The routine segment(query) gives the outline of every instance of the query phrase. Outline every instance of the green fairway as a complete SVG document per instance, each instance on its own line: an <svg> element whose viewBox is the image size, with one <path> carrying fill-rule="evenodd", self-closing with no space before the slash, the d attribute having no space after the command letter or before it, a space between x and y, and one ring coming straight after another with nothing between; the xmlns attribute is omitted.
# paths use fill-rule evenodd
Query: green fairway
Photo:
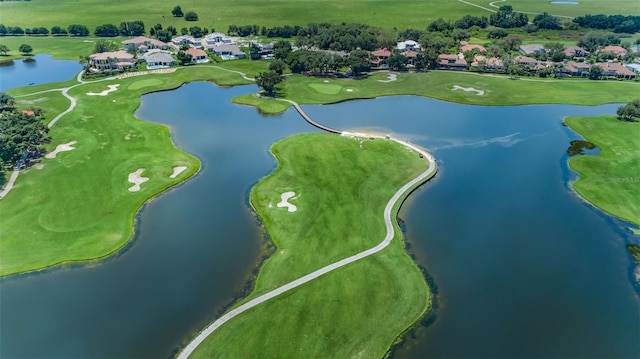
<svg viewBox="0 0 640 359"><path fill-rule="evenodd" d="M275 144L271 149L279 164L278 168L251 190L251 201L276 247L275 251L262 267L253 292L244 302L331 263L375 246L383 240L386 232L382 214L385 206L394 193L407 182L426 170L428 162L399 144L391 141L344 137L331 134L303 134L290 137ZM396 224L396 236L389 246L380 252L332 272L245 312L224 325L203 342L194 353L195 358L214 357L242 358L258 353L263 357L285 358L305 356L342 358L351 357L374 358L383 356L398 336L424 314L430 302L429 291L421 272L406 253ZM296 193L288 202L298 207L294 213L278 205L282 194L291 191Z"/></svg>
<svg viewBox="0 0 640 359"><path fill-rule="evenodd" d="M139 104L138 97L146 92L175 88L186 82L200 80L212 80L228 85L248 83L238 75L209 67L193 67L183 68L172 74L158 74L105 81L76 86L68 92L78 103L74 110L60 119L50 131L52 141L47 150L52 151L59 145L76 141L71 151L60 152L52 159L43 158L41 163L22 173L11 191L0 203L0 216L2 223L0 234L0 276L40 269L57 264L101 258L114 252L126 244L132 236L134 215L145 201L196 173L200 166L196 158L177 149L172 145L168 128L138 120L132 115ZM15 98L19 107L33 105L44 109L47 121L70 105L58 92L46 92L42 94ZM150 179L141 184L138 192L128 190L135 185L129 181L129 176L142 168L142 176ZM12 96L56 87L50 84L9 91ZM87 96L88 92L100 92L115 84L120 86L106 96ZM176 166L187 166L186 170L173 179L169 177ZM140 87L144 83L156 85Z"/></svg>
<svg viewBox="0 0 640 359"><path fill-rule="evenodd" d="M106 2L101 0L85 0L81 2L65 0L33 0L17 2L0 2L0 13L2 13L2 23L9 26L33 27L42 26L49 28L56 26L66 27L72 24L81 24L87 26L92 32L96 26L108 23L118 25L123 21L143 20L147 28L159 23L165 27L172 25L178 29L196 25L225 32L230 24L242 25L255 24L268 27L326 22L335 24L344 22L351 23L357 22L382 27L403 29L411 27L423 29L432 21L440 17L451 19L460 18L465 15L488 15L487 11L455 1L423 0L406 0L400 3L390 0L347 1L327 0L320 2L308 0L286 0L272 1L250 0L195 0L185 3L163 0L153 2L153 6L149 6L149 2L141 0L114 0ZM171 10L179 4L184 12L195 11L200 19L196 22L188 22L181 18L176 18L171 15Z"/></svg>
<svg viewBox="0 0 640 359"><path fill-rule="evenodd" d="M364 80L340 79L325 80L301 75L291 76L280 85L281 89L279 96L291 99L302 104L316 104L331 103L352 99L399 95L413 95L429 97L459 103L481 105L566 104L591 105L629 101L633 99L640 90L640 83L625 81L593 81L584 79L568 80L545 80L537 78L524 78L513 80L501 75L486 75L464 72L433 71L426 73L400 73L395 81L385 83L388 73L378 73ZM265 103L259 107L265 112L276 111L284 108L265 105L272 100L244 96L234 99L234 102L253 105ZM484 91L483 95L473 92L467 92L460 90L453 90L453 85Z"/></svg>
<svg viewBox="0 0 640 359"><path fill-rule="evenodd" d="M566 123L573 129L589 141L597 145L602 150L598 156L576 156L570 159L569 164L571 168L580 174L580 178L573 184L574 189L583 197L596 206L609 213L634 223L640 226L640 122L623 122L618 120L613 116L599 116L595 117L575 117L567 118Z"/></svg>
<svg viewBox="0 0 640 359"><path fill-rule="evenodd" d="M0 56L0 61L11 58L21 58L22 56L18 50L21 44L28 44L32 46L34 53L44 53L51 54L54 58L65 59L78 60L80 56L88 56L93 53L95 38L52 37L45 37L8 36L4 37L0 37L0 44L5 45L11 50L8 54L9 56ZM113 39L119 43L123 39ZM2 4L0 1L0 12L2 12Z"/></svg>
<svg viewBox="0 0 640 359"><path fill-rule="evenodd" d="M517 11L540 13L546 12L551 14L574 17L589 14L609 14L640 15L640 5L637 0L611 0L607 1L599 0L573 0L580 4L552 4L550 0L507 0L503 2L490 0L468 0L468 2L488 8L498 9L489 5L491 2L496 6L511 5Z"/></svg>

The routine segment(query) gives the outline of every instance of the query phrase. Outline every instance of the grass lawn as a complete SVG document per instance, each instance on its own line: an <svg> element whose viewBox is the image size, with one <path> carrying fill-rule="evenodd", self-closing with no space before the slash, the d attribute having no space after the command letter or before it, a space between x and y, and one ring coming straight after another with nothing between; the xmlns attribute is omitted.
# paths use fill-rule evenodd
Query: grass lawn
<svg viewBox="0 0 640 359"><path fill-rule="evenodd" d="M602 150L598 156L575 156L570 159L569 166L580 174L580 178L573 184L574 189L583 197L594 205L611 214L640 225L640 122L623 122L618 120L613 116L599 116L595 117L573 117L567 118L566 122L571 128L589 141L597 145Z"/></svg>
<svg viewBox="0 0 640 359"><path fill-rule="evenodd" d="M567 104L590 105L629 101L633 99L640 90L640 83L628 81L594 81L582 79L547 80L536 78L522 78L514 81L505 76L449 71L433 71L425 73L400 73L394 82L379 82L387 79L388 73L378 73L366 79L361 80L345 79L336 79L328 80L297 75L291 76L280 85L281 90L279 96L288 98L302 104L311 104L332 103L349 99L370 98L381 96L406 95L413 95L429 97L459 103L481 105ZM263 104L273 101L246 96L235 98L234 102L260 106L261 110L266 112L277 111L282 108ZM453 84L485 91L484 95L452 89Z"/></svg>
<svg viewBox="0 0 640 359"><path fill-rule="evenodd" d="M551 14L576 17L588 14L612 14L635 15L640 15L640 7L637 0L615 0L611 1L593 0L574 0L580 3L576 5L565 5L553 4L548 0L508 0L505 2L498 2L494 5L500 6L505 5L511 5L517 11L540 13L547 12ZM488 0L467 0L469 2L489 8L493 8L488 4L496 1Z"/></svg>
<svg viewBox="0 0 640 359"><path fill-rule="evenodd" d="M329 134L304 134L285 138L271 148L279 163L278 168L251 190L251 201L276 247L275 252L261 268L254 291L246 301L326 265L377 245L385 236L383 210L387 202L400 187L426 169L428 163L413 152L394 142L382 140L355 139ZM382 357L400 334L419 319L427 309L430 301L428 288L420 271L404 250L401 234L396 224L396 239L381 252L335 271L258 306L231 320L211 335L194 353L194 358L213 357L241 358L260 353L260 357L360 357L365 358ZM282 193L294 190L295 196L288 202L297 206L297 211L291 212L277 206Z"/></svg>
<svg viewBox="0 0 640 359"><path fill-rule="evenodd" d="M401 3L391 0L345 1L337 0L327 0L320 2L309 0L288 0L272 1L250 0L197 0L181 3L171 0L157 0L150 7L148 1L138 0L114 0L107 2L100 0L67 1L34 0L17 2L0 2L0 11L4 24L8 26L35 27L43 26L49 28L55 25L65 27L71 24L84 24L93 32L96 26L108 23L118 25L123 21L143 20L147 28L159 23L166 27L172 25L178 29L195 25L226 32L230 24L242 25L255 24L262 26L305 25L312 23L329 22L327 23L355 22L388 28L404 29L410 27L423 29L436 18L457 19L467 14L476 15L488 15L487 11L455 1L421 0L406 0ZM170 12L178 3L184 12L195 11L200 19L196 22L188 22L181 18L174 18Z"/></svg>
<svg viewBox="0 0 640 359"><path fill-rule="evenodd" d="M34 54L39 53L44 53L51 54L53 58L64 59L78 60L80 56L88 56L93 53L96 38L51 37L9 36L4 37L0 37L0 44L5 45L11 50L6 56L0 56L0 61L14 58L23 58L18 50L21 44L28 44L32 46ZM124 39L118 38L111 40L118 43ZM0 5L0 12L2 12L2 5Z"/></svg>
<svg viewBox="0 0 640 359"><path fill-rule="evenodd" d="M185 82L209 79L227 85L248 83L235 74L211 68L193 66L179 69L176 73L106 81L76 86L68 93L79 101L74 111L64 117L49 131L53 141L47 146L50 151L60 144L76 141L75 150L59 153L55 159L42 159L42 168L33 167L19 176L13 189L0 203L0 276L31 271L62 263L97 259L112 253L125 245L132 236L134 215L145 201L196 173L199 168L199 160L175 148L171 142L168 128L138 120L132 115L139 104L138 97L146 92L175 88ZM69 103L56 92L48 92L38 95L16 98L19 106L26 105L20 101L29 101L38 107L43 107L48 119L57 111L65 110ZM140 168L146 168L141 176L149 178L137 193L128 191L134 185L128 181L128 175ZM87 96L86 92L100 92L112 84L120 84L118 90L106 96ZM42 85L36 90L35 86L9 91L12 96L57 85ZM187 170L174 179L169 178L175 166L187 166Z"/></svg>

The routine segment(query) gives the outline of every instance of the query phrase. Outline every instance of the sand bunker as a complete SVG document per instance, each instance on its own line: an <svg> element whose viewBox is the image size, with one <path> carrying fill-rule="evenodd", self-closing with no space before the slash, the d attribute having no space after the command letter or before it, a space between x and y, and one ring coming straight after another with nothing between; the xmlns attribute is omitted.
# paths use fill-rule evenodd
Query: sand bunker
<svg viewBox="0 0 640 359"><path fill-rule="evenodd" d="M387 80L378 80L378 82L386 83L396 81L397 79L397 74L389 74Z"/></svg>
<svg viewBox="0 0 640 359"><path fill-rule="evenodd" d="M288 208L288 212L296 212L298 208L294 205L288 202L288 200L296 195L294 191L288 191L290 192L285 192L281 194L281 200L278 204L277 202L277 207L286 207Z"/></svg>
<svg viewBox="0 0 640 359"><path fill-rule="evenodd" d="M185 166L177 166L173 168L173 172L170 176L170 178L175 178L181 173L187 169L187 167Z"/></svg>
<svg viewBox="0 0 640 359"><path fill-rule="evenodd" d="M76 141L72 141L70 142L65 144L61 144L57 146L55 150L45 155L45 158L52 159L56 157L59 152L70 151L75 149L75 148L71 146L74 145L78 142Z"/></svg>
<svg viewBox="0 0 640 359"><path fill-rule="evenodd" d="M462 90L466 92L475 92L480 96L484 95L485 92L482 90L478 90L472 87L467 88L457 85L453 85L452 90Z"/></svg>
<svg viewBox="0 0 640 359"><path fill-rule="evenodd" d="M142 177L141 174L145 169L146 168L139 168L138 170L129 174L128 179L129 182L134 184L135 185L127 189L131 192L135 192L140 190L140 185L145 182L149 180L150 179L146 177Z"/></svg>
<svg viewBox="0 0 640 359"><path fill-rule="evenodd" d="M106 96L111 92L118 90L116 89L121 85L117 84L113 84L115 85L108 85L108 89L103 91L99 93L90 92L86 93L87 95L92 96Z"/></svg>
<svg viewBox="0 0 640 359"><path fill-rule="evenodd" d="M346 91L349 92L353 92L353 89L347 88Z"/></svg>

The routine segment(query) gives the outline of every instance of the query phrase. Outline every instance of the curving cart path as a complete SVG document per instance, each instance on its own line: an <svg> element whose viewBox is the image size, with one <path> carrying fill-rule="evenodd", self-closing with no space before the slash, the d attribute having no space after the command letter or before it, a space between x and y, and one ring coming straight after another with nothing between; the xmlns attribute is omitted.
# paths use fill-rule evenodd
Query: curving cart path
<svg viewBox="0 0 640 359"><path fill-rule="evenodd" d="M388 138L420 153L429 163L429 167L422 173L407 183L395 193L387 203L383 213L386 229L386 236L379 244L374 247L326 266L302 277L288 283L256 298L228 312L211 324L196 336L179 354L177 359L187 359L199 345L212 333L224 324L238 315L258 305L290 290L302 285L323 275L344 266L372 255L381 251L390 244L395 235L391 214L394 206L401 200L403 196L421 183L425 182L435 175L437 168L435 159L431 154L417 146L392 138ZM306 120L313 125L331 132L341 133L340 131L323 126L311 119L296 102L290 100L278 99L291 103L302 116ZM385 138L376 135L366 137ZM344 132L345 135L356 135Z"/></svg>

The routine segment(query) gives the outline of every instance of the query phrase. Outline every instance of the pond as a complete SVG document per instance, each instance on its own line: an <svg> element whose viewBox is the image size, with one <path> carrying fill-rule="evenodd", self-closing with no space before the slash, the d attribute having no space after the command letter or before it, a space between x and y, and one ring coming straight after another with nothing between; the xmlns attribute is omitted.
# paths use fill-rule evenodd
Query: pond
<svg viewBox="0 0 640 359"><path fill-rule="evenodd" d="M45 54L37 54L29 61L25 61L21 59L15 60L12 64L0 66L0 92L4 92L16 87L55 82L67 81L72 79L82 70L83 66L77 61L52 59L51 55Z"/></svg>
<svg viewBox="0 0 640 359"><path fill-rule="evenodd" d="M559 106L484 107L459 105L415 97L393 97L323 106L304 106L313 118L331 127L354 130L365 129L403 137L434 152L441 168L435 179L414 193L400 212L414 254L439 286L437 320L396 353L397 357L638 357L639 299L630 281L631 261L623 246L629 239L625 224L599 212L577 197L567 185L574 177L567 167L567 146L577 136L561 125L563 116L615 113L615 105L591 107ZM82 358L169 357L183 343L215 317L242 290L259 260L264 240L260 226L247 204L249 188L274 168L275 162L267 150L273 142L292 134L317 130L306 124L292 108L281 116L262 117L255 109L231 104L233 96L254 91L255 87L219 88L207 83L192 83L175 90L143 96L137 115L142 119L170 125L176 145L201 158L203 170L194 178L146 204L137 217L137 234L132 244L120 254L100 264L53 270L40 274L8 278L0 281L1 357Z"/></svg>

